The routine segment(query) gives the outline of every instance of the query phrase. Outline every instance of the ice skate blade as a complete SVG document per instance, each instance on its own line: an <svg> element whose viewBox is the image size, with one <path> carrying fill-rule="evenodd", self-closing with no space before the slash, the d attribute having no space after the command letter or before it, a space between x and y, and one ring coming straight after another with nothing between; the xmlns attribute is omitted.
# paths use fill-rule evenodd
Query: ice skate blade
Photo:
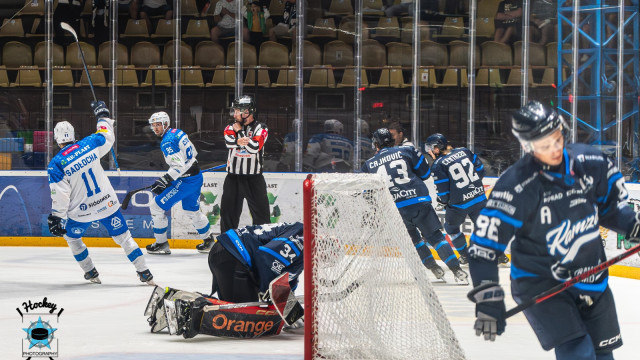
<svg viewBox="0 0 640 360"><path fill-rule="evenodd" d="M95 277L88 280L92 283L101 284L101 279L100 281L99 277Z"/></svg>

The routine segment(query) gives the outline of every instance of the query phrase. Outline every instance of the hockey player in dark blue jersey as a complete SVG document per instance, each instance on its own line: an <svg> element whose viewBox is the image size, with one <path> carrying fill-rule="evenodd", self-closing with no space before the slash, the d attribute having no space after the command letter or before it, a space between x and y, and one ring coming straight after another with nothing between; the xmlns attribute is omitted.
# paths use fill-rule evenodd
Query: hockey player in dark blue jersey
<svg viewBox="0 0 640 360"><path fill-rule="evenodd" d="M497 259L510 242L511 256L511 293L516 303L521 303L605 261L606 257L599 231L600 225L636 239L638 230L638 216L627 204L627 191L621 174L611 160L598 150L583 144L565 144L564 121L555 110L533 101L514 113L512 120L513 132L527 153L498 179L485 207L480 213L470 240L469 263L474 287L483 284L489 287L475 293L477 319L474 326L477 335L484 334L485 340L493 340L505 330L505 315L504 294L498 282ZM613 359L612 351L622 345L613 296L608 284L608 272L605 270L544 301L525 309L524 314L545 350L555 349L556 359Z"/></svg>
<svg viewBox="0 0 640 360"><path fill-rule="evenodd" d="M482 180L485 173L483 164L477 156L468 149L463 147L455 149L448 145L446 137L440 133L436 133L427 138L424 146L425 154L429 153L434 155L435 160L431 168L437 191L438 210L445 209L445 218L444 229L449 235L452 243L460 255L459 260L461 264L468 264L467 242L465 235L461 232L460 227L468 216L474 223L487 201ZM502 254L501 263L508 262L508 258Z"/></svg>
<svg viewBox="0 0 640 360"><path fill-rule="evenodd" d="M442 234L440 222L431 204L431 198L424 182L431 174L429 167L425 159L414 147L406 146L395 147L393 138L388 129L382 128L375 131L372 140L377 152L374 156L366 161L362 167L362 172L381 174L388 183L388 187L421 259L427 268L431 270L438 279L444 279L444 271L435 261L427 245L422 241L422 236L435 248L439 256L454 274L456 280L468 284L468 275L460 268L460 264L451 247Z"/></svg>

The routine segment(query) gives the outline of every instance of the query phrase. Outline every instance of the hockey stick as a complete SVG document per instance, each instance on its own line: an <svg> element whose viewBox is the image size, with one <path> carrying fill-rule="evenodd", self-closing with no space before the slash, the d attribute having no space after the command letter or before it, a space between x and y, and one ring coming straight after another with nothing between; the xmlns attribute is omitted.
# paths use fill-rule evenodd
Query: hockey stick
<svg viewBox="0 0 640 360"><path fill-rule="evenodd" d="M199 171L202 173L207 172L208 172L216 170L225 168L228 165L224 164L220 164L222 165L215 166L211 168Z"/></svg>
<svg viewBox="0 0 640 360"><path fill-rule="evenodd" d="M640 243L627 251L612 258L605 262L598 265L591 269L580 274L541 293L511 309L505 313L505 319L510 317L533 305L537 304L550 298L566 290L581 281L606 269L612 265L637 253L640 252ZM495 283L486 283L488 284L483 284L471 290L467 296L472 302L475 302L473 295L480 291L484 290L488 287L495 286Z"/></svg>
<svg viewBox="0 0 640 360"><path fill-rule="evenodd" d="M127 193L121 204L121 206L122 210L126 210L128 207L129 203L131 199L134 194L143 190L149 189L153 186L151 185L145 187L133 190Z"/></svg>
<svg viewBox="0 0 640 360"><path fill-rule="evenodd" d="M122 211L127 209L131 199L134 194L143 190L149 189L154 185L150 185L145 187L133 190L127 193L121 204ZM224 165L219 165L209 169L203 170L201 170L201 173L204 172L212 171L218 169L226 167L226 164L222 164Z"/></svg>
<svg viewBox="0 0 640 360"><path fill-rule="evenodd" d="M61 22L60 27L64 30L71 33L77 45L79 53L80 53L85 73L86 73L89 85L93 96L94 102L98 101L97 100L93 84L87 67L85 58L76 33L74 29L69 24L65 22ZM116 154L112 146L111 151L115 166L119 176L120 176L120 168L116 158Z"/></svg>

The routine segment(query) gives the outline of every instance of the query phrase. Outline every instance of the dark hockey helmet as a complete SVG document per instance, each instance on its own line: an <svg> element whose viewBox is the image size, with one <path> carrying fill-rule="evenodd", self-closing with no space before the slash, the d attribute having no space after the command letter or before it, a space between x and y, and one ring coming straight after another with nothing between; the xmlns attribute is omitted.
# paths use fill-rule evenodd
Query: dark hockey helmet
<svg viewBox="0 0 640 360"><path fill-rule="evenodd" d="M376 146L380 148L390 147L394 146L395 142L390 132L387 128L380 128L373 133L372 138L372 145L375 149Z"/></svg>
<svg viewBox="0 0 640 360"><path fill-rule="evenodd" d="M426 140L424 145L425 149L425 153L429 151L437 148L438 149L442 152L446 149L448 144L447 140L445 136L439 133L437 133L430 135Z"/></svg>
<svg viewBox="0 0 640 360"><path fill-rule="evenodd" d="M567 128L563 118L554 109L544 105L537 101L530 101L529 103L512 114L512 132L527 151L532 151L531 142L544 137L554 132L559 129L566 130Z"/></svg>
<svg viewBox="0 0 640 360"><path fill-rule="evenodd" d="M256 110L255 102L254 101L252 97L248 95L245 95L238 98L234 99L231 105L231 114L232 112L232 115L236 108L237 109L242 111L247 110L249 111L249 115L255 114Z"/></svg>

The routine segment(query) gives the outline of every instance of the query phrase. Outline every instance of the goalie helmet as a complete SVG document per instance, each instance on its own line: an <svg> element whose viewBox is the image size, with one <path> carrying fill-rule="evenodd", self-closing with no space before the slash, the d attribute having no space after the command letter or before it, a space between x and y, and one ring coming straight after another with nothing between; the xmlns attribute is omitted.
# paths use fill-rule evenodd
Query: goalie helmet
<svg viewBox="0 0 640 360"><path fill-rule="evenodd" d="M59 144L63 144L73 142L75 141L74 127L68 122L66 121L58 122L54 128L54 140Z"/></svg>
<svg viewBox="0 0 640 360"><path fill-rule="evenodd" d="M537 101L530 101L529 103L512 114L512 132L519 141L525 150L529 152L533 150L531 143L553 133L559 129L563 130L563 136L565 136L564 132L567 128L563 118L553 109L544 105Z"/></svg>
<svg viewBox="0 0 640 360"><path fill-rule="evenodd" d="M387 128L380 128L373 133L372 138L372 145L375 150L376 146L381 149L386 147L390 147L394 146L395 142L390 132Z"/></svg>
<svg viewBox="0 0 640 360"><path fill-rule="evenodd" d="M341 135L343 132L343 127L344 129L343 123L336 119L329 119L324 122L323 127L325 133L330 133L337 134Z"/></svg>
<svg viewBox="0 0 640 360"><path fill-rule="evenodd" d="M426 139L424 147L425 147L425 152L428 152L429 150L433 151L433 149L439 149L441 153L443 151L447 148L448 142L445 136L439 133L436 133L431 135Z"/></svg>
<svg viewBox="0 0 640 360"><path fill-rule="evenodd" d="M233 113L235 109L242 110L240 111L249 110L249 115L251 115L255 114L256 110L255 102L254 101L252 97L248 95L245 95L238 98L234 99L231 105L231 112Z"/></svg>
<svg viewBox="0 0 640 360"><path fill-rule="evenodd" d="M161 122L162 123L164 127L169 127L170 122L170 118L168 114L167 113L162 111L163 112L157 112L151 115L151 116L148 121L150 125L155 124L153 123Z"/></svg>

